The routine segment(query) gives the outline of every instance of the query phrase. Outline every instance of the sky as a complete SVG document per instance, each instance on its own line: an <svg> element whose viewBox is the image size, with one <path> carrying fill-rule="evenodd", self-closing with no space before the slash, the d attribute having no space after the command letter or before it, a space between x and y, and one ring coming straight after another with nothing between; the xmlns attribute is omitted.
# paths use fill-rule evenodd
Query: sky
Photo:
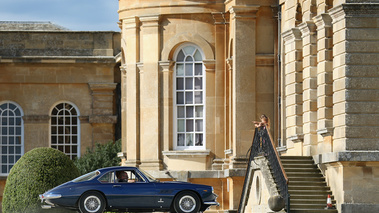
<svg viewBox="0 0 379 213"><path fill-rule="evenodd" d="M74 31L120 31L117 23L118 21L118 0L0 0L1 4L0 9L0 21L48 21Z"/></svg>

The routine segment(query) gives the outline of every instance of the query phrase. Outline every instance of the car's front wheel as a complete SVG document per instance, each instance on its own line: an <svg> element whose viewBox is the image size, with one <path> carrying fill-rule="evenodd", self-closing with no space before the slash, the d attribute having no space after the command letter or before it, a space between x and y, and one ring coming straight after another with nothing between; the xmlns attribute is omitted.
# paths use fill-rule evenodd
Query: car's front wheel
<svg viewBox="0 0 379 213"><path fill-rule="evenodd" d="M199 212L201 204L201 202L198 196L193 192L187 191L188 192L183 192L179 193L176 197L174 201L174 208L175 212L180 213L195 213Z"/></svg>
<svg viewBox="0 0 379 213"><path fill-rule="evenodd" d="M80 199L79 202L79 211L82 213L102 213L105 209L106 202L104 197L103 197L101 193L97 192L88 192L84 194L83 194Z"/></svg>

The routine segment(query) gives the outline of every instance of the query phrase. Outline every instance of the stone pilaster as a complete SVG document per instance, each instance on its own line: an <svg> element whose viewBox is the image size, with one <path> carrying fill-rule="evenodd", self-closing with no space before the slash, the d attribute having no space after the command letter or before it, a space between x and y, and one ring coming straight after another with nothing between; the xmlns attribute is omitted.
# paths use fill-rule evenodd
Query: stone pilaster
<svg viewBox="0 0 379 213"><path fill-rule="evenodd" d="M123 20L123 26L122 37L126 43L125 48L125 60L124 71L125 73L124 80L122 87L124 89L123 93L126 93L126 101L123 102L124 106L126 122L122 123L126 125L122 127L126 135L122 143L127 145L124 146L122 151L127 153L127 158L124 165L131 166L138 166L140 163L140 138L139 107L140 103L139 96L139 71L137 67L137 62L139 62L139 47L140 35L139 37L140 24L138 18L132 17Z"/></svg>
<svg viewBox="0 0 379 213"><path fill-rule="evenodd" d="M285 54L284 59L284 68L285 88L285 93L286 101L285 99L286 119L286 126L287 146L289 149L294 148L294 143L303 141L303 82L303 75L302 71L303 67L302 56L302 44L301 33L298 28L293 28L283 33L282 34L284 45L284 50ZM293 154L301 155L302 147L300 147L301 150L295 149Z"/></svg>
<svg viewBox="0 0 379 213"><path fill-rule="evenodd" d="M379 4L365 3L343 4L335 7L329 11L333 21L333 118L334 129L333 140L333 152L352 150L378 150L379 146L377 142L379 138L379 116L378 112L379 100L379 83L379 74L378 70L379 62L379 49L378 45L379 35L377 28L377 21L379 17Z"/></svg>
<svg viewBox="0 0 379 213"><path fill-rule="evenodd" d="M331 18L329 14L324 13L314 18L315 22L317 26L317 50L318 54L317 73L317 108L318 106L317 117L318 122L317 127L317 133L323 137L319 137L318 153L328 152L332 151L333 120L333 38Z"/></svg>
<svg viewBox="0 0 379 213"><path fill-rule="evenodd" d="M159 66L158 66L160 51L160 38L159 33L160 29L159 20L159 16L155 15L153 16L148 16L140 17L142 40L143 46L141 46L143 61L143 72L140 73L140 122L141 164L142 167L148 170L158 170L162 168L161 152L160 123L159 111L160 107Z"/></svg>
<svg viewBox="0 0 379 213"><path fill-rule="evenodd" d="M302 34L303 54L303 132L304 136L303 155L312 156L310 155L316 154L317 144L317 131L316 133L317 125L317 44L316 25L312 21L308 21L303 23L299 25Z"/></svg>
<svg viewBox="0 0 379 213"><path fill-rule="evenodd" d="M233 95L232 100L233 128L232 132L233 136L233 155L230 165L231 168L246 167L246 161L242 160L246 155L246 150L250 148L254 128L252 122L255 118L256 112L256 76L256 66L255 62L256 48L256 14L260 6L244 6L232 6L229 10L231 17L231 26L234 26L233 33L233 59L232 87Z"/></svg>
<svg viewBox="0 0 379 213"><path fill-rule="evenodd" d="M162 78L161 76L162 94L161 101L163 105L161 111L162 115L161 116L162 121L160 123L162 124L161 128L162 134L161 139L162 137L163 148L162 146L163 151L169 151L173 149L172 134L172 129L173 129L172 125L173 117L172 119L173 109L172 111L173 89L172 85L173 79L173 72L175 61L160 61L159 64L161 72Z"/></svg>

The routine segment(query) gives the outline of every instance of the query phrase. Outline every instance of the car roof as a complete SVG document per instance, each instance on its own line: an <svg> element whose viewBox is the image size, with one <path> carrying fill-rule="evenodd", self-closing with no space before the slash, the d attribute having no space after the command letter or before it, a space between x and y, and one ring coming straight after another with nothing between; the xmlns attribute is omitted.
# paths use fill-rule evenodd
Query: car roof
<svg viewBox="0 0 379 213"><path fill-rule="evenodd" d="M115 167L110 167L98 169L98 171L100 171L102 173L114 170L124 170L122 169L129 170L138 170L138 168L134 167L118 166L113 166Z"/></svg>

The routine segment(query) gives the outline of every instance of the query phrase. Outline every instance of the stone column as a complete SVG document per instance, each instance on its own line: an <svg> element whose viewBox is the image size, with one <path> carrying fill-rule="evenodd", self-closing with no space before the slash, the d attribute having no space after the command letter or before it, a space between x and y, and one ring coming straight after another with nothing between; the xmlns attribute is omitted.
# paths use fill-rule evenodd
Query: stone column
<svg viewBox="0 0 379 213"><path fill-rule="evenodd" d="M254 127L252 122L255 118L256 112L256 66L255 62L256 48L256 14L260 6L245 6L232 6L229 11L232 16L231 20L234 34L233 37L233 53L234 58L233 63L232 85L233 89L233 101L232 99L233 115L233 156L230 163L230 168L246 168L246 159L245 161L246 152L249 148L252 140Z"/></svg>
<svg viewBox="0 0 379 213"><path fill-rule="evenodd" d="M172 115L173 111L172 107L173 105L172 100L173 102L173 89L172 85L173 79L173 69L175 62L173 61L160 61L159 64L161 72L162 77L161 78L162 95L161 100L162 104L162 109L160 110L161 114L160 118L162 119L160 123L162 125L161 128L162 134L161 138L163 146L162 147L163 151L168 151L172 150L173 146L172 139L173 138L172 131L172 123L173 119Z"/></svg>
<svg viewBox="0 0 379 213"><path fill-rule="evenodd" d="M159 68L158 64L160 55L159 16L153 15L155 16L149 16L139 17L142 24L141 30L142 32L142 44L143 70L140 74L140 118L141 162L141 167L148 170L158 170L162 169L161 150L160 125L159 108L160 110L159 96L160 92L159 81Z"/></svg>
<svg viewBox="0 0 379 213"><path fill-rule="evenodd" d="M89 83L89 87L91 91L92 99L92 114L89 118L89 123L91 123L93 128L92 133L93 141L96 143L103 143L114 140L114 125L117 121L117 116L113 113L114 103L114 91L116 87L117 83Z"/></svg>
<svg viewBox="0 0 379 213"><path fill-rule="evenodd" d="M316 25L312 21L308 21L299 25L302 35L303 51L303 130L304 138L303 155L310 156L316 154L317 148L317 105L317 44Z"/></svg>
<svg viewBox="0 0 379 213"><path fill-rule="evenodd" d="M121 91L126 94L126 101L121 104L127 105L122 109L126 109L125 115L126 121L122 123L127 125L122 127L126 133L126 138L122 137L126 142L122 141L123 146L122 151L126 151L127 159L125 163L126 166L138 166L140 163L140 146L139 111L139 71L137 68L137 63L139 60L139 28L140 24L138 18L132 17L133 18L124 19L123 24L122 39L126 42L125 57L125 62L124 69L126 73L124 78L126 81L124 82L126 85L122 87L127 91Z"/></svg>
<svg viewBox="0 0 379 213"><path fill-rule="evenodd" d="M302 58L302 44L301 33L298 28L292 28L282 34L283 39L284 43L284 50L285 54L284 59L284 68L285 88L285 94L286 124L287 148L289 149L288 153L294 155L302 155L303 129L303 117L302 119L303 111L303 75L302 71L303 67Z"/></svg>
<svg viewBox="0 0 379 213"><path fill-rule="evenodd" d="M317 114L317 118L318 122L317 127L317 133L321 136L318 140L319 143L318 148L318 153L326 153L332 151L333 119L333 52L333 48L332 27L331 18L329 14L324 13L314 18L315 22L317 26L317 50L318 54L317 73L317 105L318 109Z"/></svg>

